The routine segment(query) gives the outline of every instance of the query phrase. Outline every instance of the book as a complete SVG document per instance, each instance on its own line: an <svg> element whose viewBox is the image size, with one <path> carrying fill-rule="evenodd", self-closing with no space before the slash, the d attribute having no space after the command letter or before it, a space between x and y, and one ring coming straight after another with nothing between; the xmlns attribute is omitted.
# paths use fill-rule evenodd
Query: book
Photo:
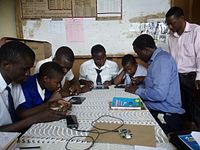
<svg viewBox="0 0 200 150"><path fill-rule="evenodd" d="M113 97L111 104L111 109L124 109L135 110L133 109L137 110L138 108L138 110L142 109L143 105L143 104L140 98L131 98L117 97Z"/></svg>
<svg viewBox="0 0 200 150"><path fill-rule="evenodd" d="M18 136L21 134L17 132L0 132L0 149L3 150L11 150L15 149L15 148L17 145Z"/></svg>
<svg viewBox="0 0 200 150"><path fill-rule="evenodd" d="M187 145L188 148L192 150L200 150L200 146L195 140L191 134L185 134L183 135L178 135L178 138L186 145Z"/></svg>

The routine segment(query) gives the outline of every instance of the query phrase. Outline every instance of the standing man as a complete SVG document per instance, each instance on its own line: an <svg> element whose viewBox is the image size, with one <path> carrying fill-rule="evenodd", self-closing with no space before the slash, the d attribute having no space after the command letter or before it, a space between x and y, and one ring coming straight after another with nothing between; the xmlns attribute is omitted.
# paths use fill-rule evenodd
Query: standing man
<svg viewBox="0 0 200 150"><path fill-rule="evenodd" d="M184 113L184 109L182 109L181 97L180 92L179 81L176 63L172 56L168 53L159 48L156 47L154 40L151 36L146 34L141 34L143 35L138 36L133 43L133 47L139 58L148 64L147 75L145 78L143 86L132 86L124 89L129 92L134 93L140 96L151 113L166 134L170 132L181 130L182 124L182 114Z"/></svg>
<svg viewBox="0 0 200 150"><path fill-rule="evenodd" d="M48 105L44 105L38 108L38 113L34 112L29 116L21 120L18 119L16 109L21 103L26 102L20 84L25 78L27 76L30 69L34 65L35 56L34 52L26 45L20 42L16 41L11 41L1 46L0 51L0 131L21 131L28 128L30 126L35 123L42 122L59 120L66 117L66 112L59 112L50 110Z"/></svg>
<svg viewBox="0 0 200 150"><path fill-rule="evenodd" d="M55 62L60 65L63 69L64 75L64 77L61 83L62 87L62 96L65 97L71 95L76 95L80 93L80 86L79 81L76 80L73 73L72 72L71 68L72 68L74 61L74 54L70 47L63 46L59 48L58 49L55 54L55 57L52 57L52 56L46 59L39 61L36 65L35 69L35 73L39 73L39 69L41 65L47 62L51 62L51 61ZM70 85L67 83L69 80Z"/></svg>
<svg viewBox="0 0 200 150"><path fill-rule="evenodd" d="M192 100L192 96L195 90L195 84L197 89L199 89L200 87L200 26L196 24L192 24L186 21L185 22L184 14L182 9L178 7L174 7L170 8L166 15L166 20L168 27L170 31L168 42L169 46L169 52L174 58L177 64L180 82L181 95L182 99L183 107L186 111L185 119L188 121L192 121L194 116L193 112L194 108L194 105Z"/></svg>

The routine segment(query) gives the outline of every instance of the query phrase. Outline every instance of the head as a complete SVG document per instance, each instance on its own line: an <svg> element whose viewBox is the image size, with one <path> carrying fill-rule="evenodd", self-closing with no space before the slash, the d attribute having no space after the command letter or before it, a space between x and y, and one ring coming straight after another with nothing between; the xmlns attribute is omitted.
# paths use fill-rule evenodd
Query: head
<svg viewBox="0 0 200 150"><path fill-rule="evenodd" d="M143 35L138 36L134 41L132 45L139 58L143 61L147 63L151 57L156 48L156 46L154 40L150 35L146 34L141 34Z"/></svg>
<svg viewBox="0 0 200 150"><path fill-rule="evenodd" d="M5 43L0 49L0 70L2 75L7 83L8 84L12 82L21 83L26 77L29 73L30 69L33 65L35 60L35 55L33 51L26 45L25 44L18 41L12 41Z"/></svg>
<svg viewBox="0 0 200 150"><path fill-rule="evenodd" d="M59 87L60 89L60 84L63 78L63 74L64 75L62 67L58 64L54 62L48 62L46 63L45 63L40 67L39 72L38 79L41 86L42 87L48 89L48 90L53 92L54 91L58 89Z"/></svg>
<svg viewBox="0 0 200 150"><path fill-rule="evenodd" d="M166 15L166 22L168 26L168 27L172 32L176 32L179 33L184 31L185 26L185 22L183 10L179 7L173 7L169 9Z"/></svg>
<svg viewBox="0 0 200 150"><path fill-rule="evenodd" d="M102 67L105 63L106 59L106 53L105 49L102 45L98 44L94 46L93 46L91 50L91 54L93 59L95 63L98 68Z"/></svg>
<svg viewBox="0 0 200 150"><path fill-rule="evenodd" d="M65 74L72 68L74 60L74 54L72 50L69 47L63 46L61 47L56 51L55 56L53 60L55 62L61 66L63 70L64 74Z"/></svg>
<svg viewBox="0 0 200 150"><path fill-rule="evenodd" d="M123 58L122 59L122 65L126 72L131 75L134 75L136 71L137 67L137 63L134 57L132 56L134 55L128 54L126 56L125 54Z"/></svg>

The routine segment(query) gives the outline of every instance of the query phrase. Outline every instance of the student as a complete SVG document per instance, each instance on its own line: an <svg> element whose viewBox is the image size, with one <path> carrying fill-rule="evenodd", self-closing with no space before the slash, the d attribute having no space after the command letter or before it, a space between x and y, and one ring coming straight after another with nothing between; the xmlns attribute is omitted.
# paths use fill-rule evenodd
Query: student
<svg viewBox="0 0 200 150"><path fill-rule="evenodd" d="M20 109L24 109L33 108L42 104L48 101L49 100L53 101L54 100L62 99L62 97L59 91L60 85L61 80L62 82L63 76L64 74L62 69L61 66L54 62L49 62L42 64L42 66L40 68L39 73L32 76L30 76L21 84L24 95L26 100L24 103L20 104L18 108ZM54 91L54 95L53 93Z"/></svg>
<svg viewBox="0 0 200 150"><path fill-rule="evenodd" d="M192 96L195 90L195 84L197 89L199 89L200 87L200 26L196 24L192 24L186 21L184 15L183 11L181 8L177 7L173 7L171 8L170 8L166 15L166 20L168 27L170 30L169 39L168 37L169 52L173 57L175 60L177 64L180 82L181 94L182 99L183 107L186 111L185 119L189 121L192 121L194 117L193 111L194 109L194 105L192 100Z"/></svg>
<svg viewBox="0 0 200 150"><path fill-rule="evenodd" d="M114 77L117 75L118 71L118 67L116 63L112 61L106 59L106 53L105 49L102 45L98 44L98 45L93 46L91 50L92 59L89 60L80 65L80 75L79 79L81 84L88 86L88 88L91 87L98 85L103 85L108 86L112 84L113 82Z"/></svg>
<svg viewBox="0 0 200 150"><path fill-rule="evenodd" d="M142 65L138 64L133 56L134 55L128 54L126 56L125 54L123 58L122 59L122 64L123 68L119 71L118 75L115 77L114 82L115 85L121 84L123 83L125 85L129 85L134 84L138 85L138 84L142 83L147 73L146 68L145 69Z"/></svg>
<svg viewBox="0 0 200 150"><path fill-rule="evenodd" d="M20 104L24 102L25 100L20 84L25 78L28 74L30 68L33 66L35 58L35 54L34 53L29 47L22 43L17 41L11 41L1 46L0 51L0 107L0 131L22 131L30 126L35 123L39 122L52 121L60 119L65 117L66 116L66 112L60 112L49 110L47 105L42 107L41 106L40 113L36 113L31 116L28 116L27 118L20 120L17 119L17 113L15 110L18 106Z"/></svg>
<svg viewBox="0 0 200 150"><path fill-rule="evenodd" d="M74 54L72 50L69 47L63 46L59 48L58 49L55 54L55 55L54 59L52 56L46 59L39 61L36 65L35 69L35 73L38 73L41 65L46 62L51 62L51 61L55 62L60 65L63 69L64 74L65 74L63 79L61 83L63 91L62 93L63 97L65 97L71 95L76 95L80 93L80 85L78 81L75 78L73 74L71 69L73 65L74 61ZM68 83L67 81L69 81L69 85Z"/></svg>
<svg viewBox="0 0 200 150"><path fill-rule="evenodd" d="M138 36L133 43L133 47L139 58L148 64L147 75L145 78L143 86L135 86L130 89L125 89L129 92L134 93L140 96L151 113L166 134L170 132L181 130L182 122L182 115L185 111L182 107L180 92L179 81L176 63L170 54L164 51L160 48L156 47L154 40L151 36L146 34L141 34L143 35Z"/></svg>

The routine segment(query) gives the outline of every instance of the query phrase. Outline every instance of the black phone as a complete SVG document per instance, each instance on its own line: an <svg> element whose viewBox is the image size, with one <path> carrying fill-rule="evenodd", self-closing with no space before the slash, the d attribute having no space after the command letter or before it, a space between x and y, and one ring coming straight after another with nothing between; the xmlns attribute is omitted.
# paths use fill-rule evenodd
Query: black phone
<svg viewBox="0 0 200 150"><path fill-rule="evenodd" d="M75 104L80 104L87 98L85 97L71 97L69 100L70 103Z"/></svg>
<svg viewBox="0 0 200 150"><path fill-rule="evenodd" d="M117 85L113 88L125 88L127 86L124 84L120 84L118 85Z"/></svg>
<svg viewBox="0 0 200 150"><path fill-rule="evenodd" d="M76 115L67 115L66 117L67 127L71 129L78 129L78 123Z"/></svg>
<svg viewBox="0 0 200 150"><path fill-rule="evenodd" d="M97 85L92 88L94 89L109 89L109 86L101 85Z"/></svg>

